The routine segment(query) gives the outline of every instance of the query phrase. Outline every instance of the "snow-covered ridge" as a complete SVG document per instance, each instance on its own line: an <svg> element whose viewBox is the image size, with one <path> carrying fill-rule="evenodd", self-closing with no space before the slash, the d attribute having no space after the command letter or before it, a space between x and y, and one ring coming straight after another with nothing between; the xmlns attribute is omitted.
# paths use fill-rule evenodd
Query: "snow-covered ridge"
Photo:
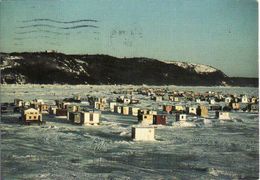
<svg viewBox="0 0 260 180"><path fill-rule="evenodd" d="M25 59L23 57L19 56L9 56L5 58L8 60L14 60Z"/></svg>
<svg viewBox="0 0 260 180"><path fill-rule="evenodd" d="M0 65L0 69L3 70L7 68L10 68L21 65L17 62L13 60L19 60L23 59L23 57L17 56L8 56L3 58L2 57Z"/></svg>
<svg viewBox="0 0 260 180"><path fill-rule="evenodd" d="M88 63L79 59L73 59L77 62L83 64L88 64Z"/></svg>
<svg viewBox="0 0 260 180"><path fill-rule="evenodd" d="M86 70L82 65L85 64L87 67L88 63L79 59L73 59L71 60L67 59L63 59L65 60L61 60L60 63L61 63L57 68L65 71L68 72L74 73L78 75L81 73L87 74L89 76L88 72ZM79 64L75 64L71 63L72 61L73 63L73 60L77 62Z"/></svg>
<svg viewBox="0 0 260 180"><path fill-rule="evenodd" d="M11 54L0 54L1 56L0 68L2 73L1 81L8 83L15 83L19 80L16 78L12 78L13 74L26 76L26 83L38 82L43 83L49 83L88 84L119 84L123 83L140 84L154 84L160 85L169 84L188 85L192 84L203 85L223 85L223 81L229 84L229 77L227 76L219 70L209 66L204 65L180 62L165 62L155 59L141 57L125 58L121 58L105 55L69 55L57 53L13 53L11 58ZM56 76L51 76L47 73L39 74L41 71L54 73ZM153 79L146 73L153 70ZM35 71L28 73L29 68L35 68ZM130 66L134 68L134 71L129 70ZM189 78L192 73L193 78ZM203 78L206 76L210 76L207 78ZM170 63L166 65L163 63ZM40 80L36 78L41 77ZM132 76L131 80L128 78Z"/></svg>
<svg viewBox="0 0 260 180"><path fill-rule="evenodd" d="M201 64L197 64L184 62L170 61L171 62L167 61L169 62L163 61L168 64L172 64L176 65L185 69L191 68L192 69L198 73L202 74L203 73L210 73L215 72L218 70L210 66Z"/></svg>

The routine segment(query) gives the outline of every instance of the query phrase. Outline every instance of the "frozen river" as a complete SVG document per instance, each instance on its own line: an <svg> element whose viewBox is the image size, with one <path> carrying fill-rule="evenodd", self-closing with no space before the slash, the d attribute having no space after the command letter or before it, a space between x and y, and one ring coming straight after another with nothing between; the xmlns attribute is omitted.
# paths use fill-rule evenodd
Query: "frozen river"
<svg viewBox="0 0 260 180"><path fill-rule="evenodd" d="M137 123L137 117L124 116L108 112L102 112L102 125L88 127L71 125L66 120L50 118L46 115L42 118L47 121L46 125L40 126L35 125L29 126L24 126L17 123L19 114L3 114L1 118L1 151L2 179L129 179L258 179L259 164L258 159L259 134L258 126L259 118L258 114L237 112L231 113L231 117L240 120L235 122L219 122L210 127L201 126L193 128L174 128L169 125L156 128L155 142L135 142L131 140L131 126ZM88 95L119 96L110 94L112 90L125 87L105 86L56 86L24 85L20 86L14 85L6 85L1 87L1 102L12 102L15 97L30 100L36 98L47 100L70 97L74 94ZM181 90L190 90L202 92L209 90L221 91L225 93L232 93L254 95L258 94L258 88L202 87L181 87L169 86ZM127 88L137 86L124 86Z"/></svg>

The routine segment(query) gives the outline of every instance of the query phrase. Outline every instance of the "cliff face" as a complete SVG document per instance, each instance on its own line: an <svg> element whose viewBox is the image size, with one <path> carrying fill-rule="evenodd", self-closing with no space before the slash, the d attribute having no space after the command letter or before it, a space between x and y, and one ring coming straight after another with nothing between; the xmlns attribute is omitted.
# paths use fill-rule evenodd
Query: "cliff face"
<svg viewBox="0 0 260 180"><path fill-rule="evenodd" d="M221 85L232 84L232 80L222 72L210 66L184 63L180 62L174 62L170 63L148 58L121 58L123 59L105 55L67 55L59 53L35 53L0 53L1 61L1 83L23 83L46 84L51 84L55 83L62 84L132 84L139 85L143 84L152 85Z"/></svg>

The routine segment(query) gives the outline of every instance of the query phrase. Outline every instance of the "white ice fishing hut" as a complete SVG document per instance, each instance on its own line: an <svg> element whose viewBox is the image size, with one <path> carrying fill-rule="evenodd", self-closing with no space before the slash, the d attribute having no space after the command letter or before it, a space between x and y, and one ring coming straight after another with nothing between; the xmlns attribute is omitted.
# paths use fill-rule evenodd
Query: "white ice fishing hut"
<svg viewBox="0 0 260 180"><path fill-rule="evenodd" d="M122 112L122 106L119 106L118 105L114 106L115 108L115 112L119 113L120 115Z"/></svg>
<svg viewBox="0 0 260 180"><path fill-rule="evenodd" d="M81 112L81 120L82 124L87 125L98 125L100 122L100 113L98 112Z"/></svg>
<svg viewBox="0 0 260 180"><path fill-rule="evenodd" d="M132 139L135 141L154 141L155 139L155 131L154 127L132 127Z"/></svg>
<svg viewBox="0 0 260 180"><path fill-rule="evenodd" d="M141 108L135 107L130 107L129 112L130 110L130 114L134 116L138 116L138 110Z"/></svg>
<svg viewBox="0 0 260 180"><path fill-rule="evenodd" d="M195 101L196 103L200 103L201 101L198 97Z"/></svg>
<svg viewBox="0 0 260 180"><path fill-rule="evenodd" d="M216 118L217 118L221 120L230 120L229 112L224 112L216 111Z"/></svg>
<svg viewBox="0 0 260 180"><path fill-rule="evenodd" d="M211 105L215 104L215 99L209 99L209 104L213 104Z"/></svg>
<svg viewBox="0 0 260 180"><path fill-rule="evenodd" d="M192 114L196 115L197 113L197 108L195 107L187 107L186 110L188 113L188 114Z"/></svg>
<svg viewBox="0 0 260 180"><path fill-rule="evenodd" d="M185 114L176 114L176 121L186 121L187 119L187 115Z"/></svg>
<svg viewBox="0 0 260 180"><path fill-rule="evenodd" d="M248 102L248 98L245 94L243 97L242 95L242 99L241 102L244 103L248 103L249 101Z"/></svg>
<svg viewBox="0 0 260 180"><path fill-rule="evenodd" d="M130 104L131 100L132 99L126 98L124 98L123 101L124 104Z"/></svg>
<svg viewBox="0 0 260 180"><path fill-rule="evenodd" d="M230 97L226 97L225 99L225 103L230 103L232 100L232 98Z"/></svg>

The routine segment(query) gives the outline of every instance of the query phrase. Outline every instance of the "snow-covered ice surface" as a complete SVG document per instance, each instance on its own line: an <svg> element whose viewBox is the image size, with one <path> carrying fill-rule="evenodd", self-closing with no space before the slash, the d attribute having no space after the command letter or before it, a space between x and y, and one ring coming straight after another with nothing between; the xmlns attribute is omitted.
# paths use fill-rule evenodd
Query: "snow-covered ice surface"
<svg viewBox="0 0 260 180"><path fill-rule="evenodd" d="M137 123L136 117L119 115L114 113L102 112L102 124L98 126L79 126L73 125L62 119L51 118L46 115L42 118L47 121L46 125L38 126L39 125L24 126L17 123L19 114L2 114L1 121L1 147L2 179L9 179L258 179L258 171L259 167L258 160L258 114L237 112L230 113L233 122L218 122L213 119L207 120L200 120L208 126L201 126L181 128L169 126L157 126L155 133L157 141L153 142L135 142L131 140L131 126ZM51 101L59 98L70 97L74 94L117 97L117 94L111 94L111 91L121 88L138 87L136 86L83 86L21 85L2 85L1 90L1 102L12 102L14 98L31 99L38 98ZM202 92L211 90L232 93L254 95L258 94L258 88L218 87L183 87L169 86L179 90L190 90ZM140 101L145 105L150 105L146 101Z"/></svg>

